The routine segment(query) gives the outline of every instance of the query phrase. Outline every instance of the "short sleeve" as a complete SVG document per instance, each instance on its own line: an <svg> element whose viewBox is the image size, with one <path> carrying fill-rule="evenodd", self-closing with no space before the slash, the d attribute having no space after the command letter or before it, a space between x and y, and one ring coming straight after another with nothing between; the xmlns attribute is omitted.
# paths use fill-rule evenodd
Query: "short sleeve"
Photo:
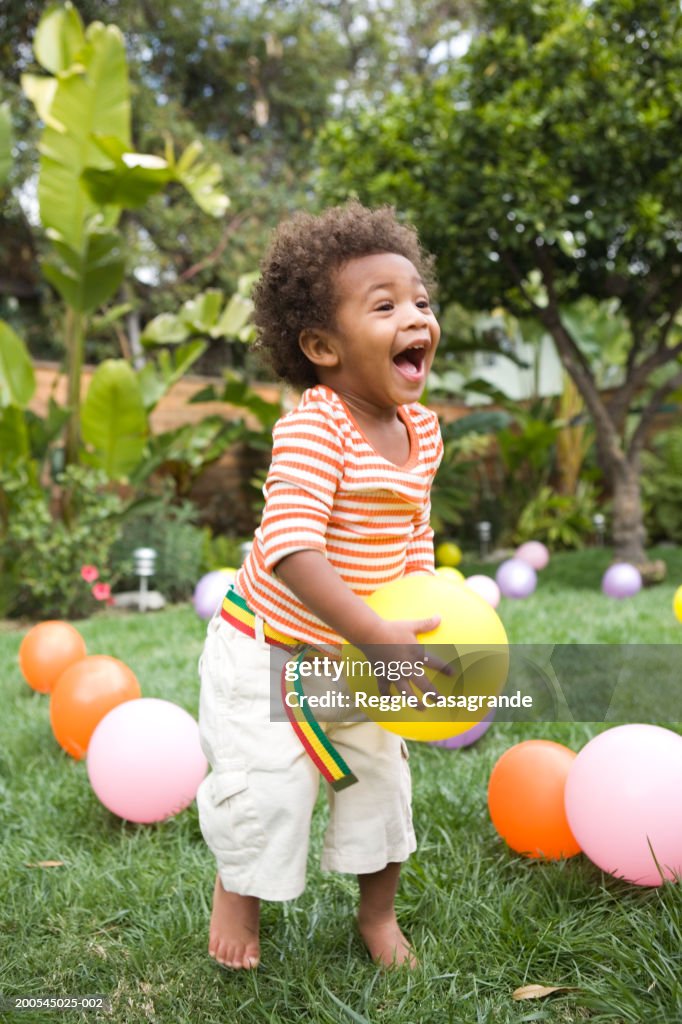
<svg viewBox="0 0 682 1024"><path fill-rule="evenodd" d="M334 500L343 472L343 445L335 419L323 402L297 408L278 421L274 429L272 459L264 489L265 503L261 524L264 565L271 572L282 558L299 550L313 550L326 551L326 531Z"/></svg>

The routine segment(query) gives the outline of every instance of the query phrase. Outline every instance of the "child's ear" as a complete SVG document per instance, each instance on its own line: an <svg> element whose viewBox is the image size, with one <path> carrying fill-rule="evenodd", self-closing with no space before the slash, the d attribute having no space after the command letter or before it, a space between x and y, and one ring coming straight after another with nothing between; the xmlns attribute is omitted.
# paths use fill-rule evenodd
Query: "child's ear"
<svg viewBox="0 0 682 1024"><path fill-rule="evenodd" d="M306 328L299 334L299 345L304 354L313 365L324 367L336 367L339 362L339 355L333 339L324 331L312 328Z"/></svg>

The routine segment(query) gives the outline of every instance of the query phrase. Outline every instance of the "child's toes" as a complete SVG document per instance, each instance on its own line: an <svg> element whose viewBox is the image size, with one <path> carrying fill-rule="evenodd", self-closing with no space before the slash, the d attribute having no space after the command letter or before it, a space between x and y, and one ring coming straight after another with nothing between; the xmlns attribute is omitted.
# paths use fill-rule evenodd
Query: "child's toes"
<svg viewBox="0 0 682 1024"><path fill-rule="evenodd" d="M259 962L259 954L257 950L247 948L242 963L243 969L252 969L258 966Z"/></svg>

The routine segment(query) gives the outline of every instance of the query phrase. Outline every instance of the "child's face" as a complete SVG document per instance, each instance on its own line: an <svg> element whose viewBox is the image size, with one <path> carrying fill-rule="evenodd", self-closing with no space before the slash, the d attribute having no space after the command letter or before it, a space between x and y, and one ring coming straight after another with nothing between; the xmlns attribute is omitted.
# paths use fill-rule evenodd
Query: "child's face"
<svg viewBox="0 0 682 1024"><path fill-rule="evenodd" d="M419 400L440 339L440 327L430 306L427 291L414 266L406 257L393 253L379 253L354 259L341 267L335 275L337 305L334 329L327 333L337 361L325 378L342 394L346 393L382 410Z"/></svg>

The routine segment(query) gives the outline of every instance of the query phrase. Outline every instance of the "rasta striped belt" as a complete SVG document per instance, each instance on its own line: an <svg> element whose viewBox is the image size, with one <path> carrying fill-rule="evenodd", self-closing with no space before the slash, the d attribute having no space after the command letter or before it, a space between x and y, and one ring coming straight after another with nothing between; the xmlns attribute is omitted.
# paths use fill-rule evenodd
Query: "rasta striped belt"
<svg viewBox="0 0 682 1024"><path fill-rule="evenodd" d="M237 594L231 585L224 598L221 610L221 617L241 632L250 637L255 638L256 634L255 627L256 617L249 607L244 598ZM266 642L274 646L293 651L301 648L300 642L279 632L264 621L263 630Z"/></svg>
<svg viewBox="0 0 682 1024"><path fill-rule="evenodd" d="M291 673L296 679L287 679L286 664L281 671L281 689L282 703L290 723L306 752L325 779L335 791L339 791L357 782L357 778L331 742L310 710L307 701L301 699L304 694L299 672ZM220 614L223 619L239 631L252 638L256 637L256 617L242 596L230 588L224 598ZM263 632L266 643L291 652L292 657L298 664L316 651L315 647L297 641L263 622ZM293 701L286 700L289 694L297 694L297 699Z"/></svg>

